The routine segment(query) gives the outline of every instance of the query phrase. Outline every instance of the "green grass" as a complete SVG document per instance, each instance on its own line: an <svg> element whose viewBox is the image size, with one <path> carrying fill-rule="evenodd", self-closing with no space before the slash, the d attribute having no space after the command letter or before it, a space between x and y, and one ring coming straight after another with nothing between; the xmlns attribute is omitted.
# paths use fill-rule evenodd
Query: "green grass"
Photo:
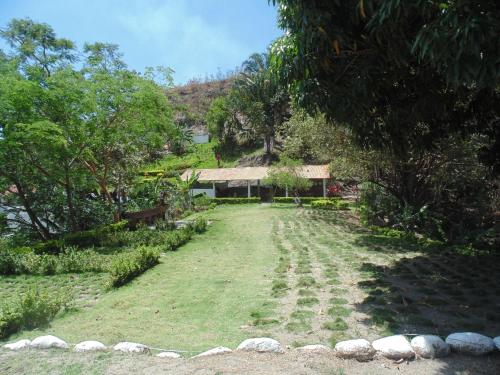
<svg viewBox="0 0 500 375"><path fill-rule="evenodd" d="M315 279L311 276L304 276L300 277L297 283L297 286L300 287L307 287L314 286L316 283Z"/></svg>
<svg viewBox="0 0 500 375"><path fill-rule="evenodd" d="M335 319L335 321L326 322L323 324L323 328L333 331L345 331L348 329L348 325L343 319L339 317Z"/></svg>
<svg viewBox="0 0 500 375"><path fill-rule="evenodd" d="M295 333L302 333L310 331L312 328L311 324L309 322L302 320L298 320L300 321L295 321L288 323L285 327L288 332Z"/></svg>
<svg viewBox="0 0 500 375"><path fill-rule="evenodd" d="M59 293L62 291L71 297L70 308L84 308L93 306L102 295L106 292L108 279L108 274L104 273L82 273L80 274L64 274L49 276L23 275L9 276L0 276L0 301L4 301L16 295L23 293L29 289L35 287L39 291L43 293Z"/></svg>
<svg viewBox="0 0 500 375"><path fill-rule="evenodd" d="M155 347L191 350L203 350L218 345L235 346L251 333L240 330L240 326L252 323L251 313L260 310L270 297L271 282L269 278L277 264L279 255L271 240L271 223L276 212L259 205L247 205L241 215L242 207L222 207L204 213L213 223L204 235L197 237L177 251L166 253L161 259L161 263L124 287L109 292L102 296L93 308L69 313L53 321L50 328L35 332L22 332L11 338L22 337L30 338L43 334L52 334L71 342L94 339L110 345L123 340L139 342Z"/></svg>
<svg viewBox="0 0 500 375"><path fill-rule="evenodd" d="M302 297L297 300L297 305L300 306L306 306L310 307L319 303L319 300L315 297Z"/></svg>

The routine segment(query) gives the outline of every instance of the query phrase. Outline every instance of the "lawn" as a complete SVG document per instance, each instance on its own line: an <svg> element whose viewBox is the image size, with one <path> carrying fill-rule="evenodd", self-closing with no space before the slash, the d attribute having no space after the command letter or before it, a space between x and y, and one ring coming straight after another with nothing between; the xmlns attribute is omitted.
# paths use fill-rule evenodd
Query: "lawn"
<svg viewBox="0 0 500 375"><path fill-rule="evenodd" d="M290 205L255 205L222 206L194 215L205 217L212 222L207 232L175 251L163 254L161 263L124 287L103 294L98 276L93 282L84 275L74 281L76 290L81 292L82 306L55 319L50 327L33 332L22 332L11 339L51 333L73 343L87 339L96 339L110 345L123 340L140 342L156 348L186 350L186 355L220 345L235 347L242 339L254 336L271 336L290 346L318 343L333 345L339 340L362 337L372 339L394 333L436 333L442 335L458 330L473 330L492 336L500 334L500 289L498 285L498 258L479 258L460 255L448 249L427 248L410 239L391 237L374 233L360 226L353 211L333 211L294 207ZM0 281L2 297L8 287L16 288L16 277ZM55 277L32 279L45 286L60 279Z"/></svg>
<svg viewBox="0 0 500 375"><path fill-rule="evenodd" d="M86 339L95 339L110 344L123 340L141 342L154 347L198 351L219 345L234 346L250 334L240 326L248 325L255 319L255 315L264 315L273 306L273 300L269 294L271 276L277 260L277 251L271 240L271 228L276 212L258 204L245 207L221 207L204 214L213 222L206 234L197 237L174 252L168 252L162 256L161 263L124 287L104 294L91 309L82 309L67 313L53 321L50 327L36 332L21 332L16 337L31 337L49 332L73 343Z"/></svg>

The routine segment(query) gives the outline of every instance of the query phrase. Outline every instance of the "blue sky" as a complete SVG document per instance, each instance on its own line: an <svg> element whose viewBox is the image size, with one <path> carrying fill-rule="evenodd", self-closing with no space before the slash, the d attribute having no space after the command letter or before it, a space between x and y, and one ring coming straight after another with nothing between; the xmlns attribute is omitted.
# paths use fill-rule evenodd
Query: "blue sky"
<svg viewBox="0 0 500 375"><path fill-rule="evenodd" d="M216 75L219 70L223 72L234 69L253 52L264 52L271 41L280 36L281 32L276 26L276 10L266 0L5 0L0 0L0 27L4 27L10 19L28 17L36 21L47 23L53 27L58 36L74 40L80 49L84 42L100 41L118 44L129 67L142 72L146 66L169 66L175 70L174 79L177 84L183 83L194 77L203 78L207 75ZM0 48L5 49L5 44L0 41Z"/></svg>

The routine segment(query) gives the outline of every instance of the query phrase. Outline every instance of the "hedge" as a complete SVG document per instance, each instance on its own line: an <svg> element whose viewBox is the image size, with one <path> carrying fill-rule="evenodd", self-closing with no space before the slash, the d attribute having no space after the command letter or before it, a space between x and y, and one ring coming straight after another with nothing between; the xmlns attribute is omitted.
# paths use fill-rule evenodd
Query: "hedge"
<svg viewBox="0 0 500 375"><path fill-rule="evenodd" d="M314 208L320 209L341 210L347 210L349 207L349 202L343 200L337 199L333 200L321 199L319 200L315 200L311 202L311 207Z"/></svg>
<svg viewBox="0 0 500 375"><path fill-rule="evenodd" d="M118 287L127 283L134 278L140 275L150 268L159 263L160 251L158 247L141 246L132 252L123 253L116 257L113 261L110 268L110 285L114 287Z"/></svg>
<svg viewBox="0 0 500 375"><path fill-rule="evenodd" d="M319 200L324 200L331 201L340 200L340 198L336 197L329 198L315 197L300 197L300 200L302 203L309 204L314 201ZM294 197L274 197L273 200L276 203L294 203Z"/></svg>
<svg viewBox="0 0 500 375"><path fill-rule="evenodd" d="M236 204L255 203L260 203L261 199L258 197L252 197L250 198L213 198L212 197L211 202L218 204Z"/></svg>

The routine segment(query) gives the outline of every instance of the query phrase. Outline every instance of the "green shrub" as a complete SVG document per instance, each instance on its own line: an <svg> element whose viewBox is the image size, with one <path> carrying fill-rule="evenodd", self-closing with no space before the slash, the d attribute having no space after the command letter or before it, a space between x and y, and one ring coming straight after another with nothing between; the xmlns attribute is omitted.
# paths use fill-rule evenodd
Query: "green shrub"
<svg viewBox="0 0 500 375"><path fill-rule="evenodd" d="M118 287L127 283L150 268L159 263L160 252L157 247L142 246L131 252L123 253L115 257L110 268L110 285L114 287Z"/></svg>
<svg viewBox="0 0 500 375"><path fill-rule="evenodd" d="M76 248L68 248L58 255L46 254L36 254L31 248L17 248L10 250L4 250L0 251L0 274L5 275L21 274L44 275L50 275L68 273L97 272L105 271L103 257L92 250L79 250Z"/></svg>
<svg viewBox="0 0 500 375"><path fill-rule="evenodd" d="M195 196L193 200L194 202L195 207L208 207L212 202L212 198L209 197L205 194L200 194L197 196Z"/></svg>
<svg viewBox="0 0 500 375"><path fill-rule="evenodd" d="M195 233L202 233L206 231L207 227L207 221L201 218L197 218L194 222L190 224L191 228L193 229Z"/></svg>
<svg viewBox="0 0 500 375"><path fill-rule="evenodd" d="M241 204L256 203L260 203L261 199L258 197L253 197L249 198L212 198L211 200L212 202L218 204L216 205L223 204Z"/></svg>
<svg viewBox="0 0 500 375"><path fill-rule="evenodd" d="M318 200L315 200L311 201L311 207L314 208L320 209L339 210L347 210L349 207L349 202L343 200L337 199L322 199Z"/></svg>
<svg viewBox="0 0 500 375"><path fill-rule="evenodd" d="M68 246L77 246L82 248L96 246L102 246L106 244L115 233L122 231L128 226L128 222L124 220L116 223L100 226L90 230L83 231L66 234L60 238L38 243L33 246L34 252L38 254L57 254L63 251L64 248Z"/></svg>
<svg viewBox="0 0 500 375"><path fill-rule="evenodd" d="M328 198L318 197L300 197L301 202L305 204L309 204L314 201L317 200L324 200L333 201L338 200L341 198L335 197ZM274 197L273 200L274 203L294 203L294 197Z"/></svg>
<svg viewBox="0 0 500 375"><path fill-rule="evenodd" d="M66 303L68 297L61 294L53 295L39 292L37 289L30 289L25 293L20 295L10 300L2 302L0 306L0 339L3 339L16 332L22 329L33 329L45 325L50 322Z"/></svg>

